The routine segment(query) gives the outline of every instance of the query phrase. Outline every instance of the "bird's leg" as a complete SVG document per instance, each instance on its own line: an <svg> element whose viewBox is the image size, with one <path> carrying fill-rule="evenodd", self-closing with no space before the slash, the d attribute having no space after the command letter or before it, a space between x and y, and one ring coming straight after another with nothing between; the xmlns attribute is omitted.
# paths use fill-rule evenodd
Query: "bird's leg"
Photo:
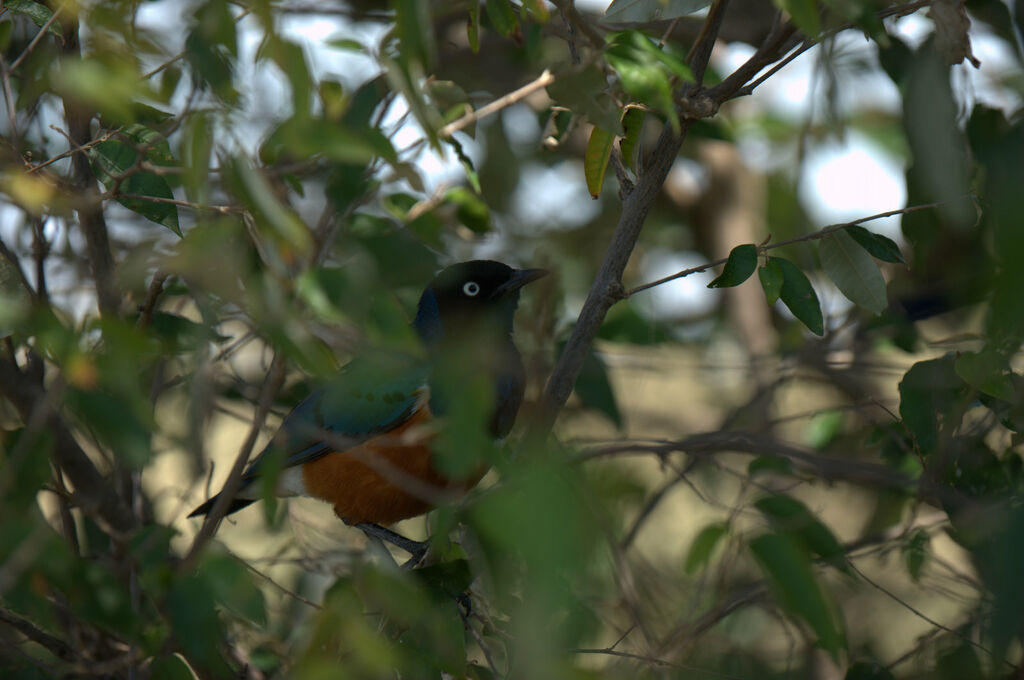
<svg viewBox="0 0 1024 680"><path fill-rule="evenodd" d="M424 558L429 547L429 542L412 540L377 524L366 522L362 522L353 525L369 537L385 541L411 554L410 560L402 565L402 569L410 569L418 565Z"/></svg>

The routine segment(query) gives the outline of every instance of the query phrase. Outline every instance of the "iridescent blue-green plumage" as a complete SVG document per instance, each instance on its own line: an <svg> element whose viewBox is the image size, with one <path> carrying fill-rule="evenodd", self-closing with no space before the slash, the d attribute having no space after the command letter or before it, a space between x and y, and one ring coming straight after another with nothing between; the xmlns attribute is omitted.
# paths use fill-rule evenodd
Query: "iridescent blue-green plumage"
<svg viewBox="0 0 1024 680"><path fill-rule="evenodd" d="M512 341L513 320L521 287L546 273L540 270L517 270L494 261L471 261L450 266L437 275L421 296L413 326L424 349L420 355L373 349L358 354L338 375L295 407L283 421L276 436L243 473L243 489L258 477L271 451L282 454L284 469L306 464L334 451L339 451L401 426L427 403L433 416L444 416L460 385L482 377L490 383L493 396L489 429L494 436L503 437L511 429L522 400L525 380L521 358ZM190 516L207 514L215 501L216 495L196 509ZM229 513L246 506L254 499L234 498Z"/></svg>

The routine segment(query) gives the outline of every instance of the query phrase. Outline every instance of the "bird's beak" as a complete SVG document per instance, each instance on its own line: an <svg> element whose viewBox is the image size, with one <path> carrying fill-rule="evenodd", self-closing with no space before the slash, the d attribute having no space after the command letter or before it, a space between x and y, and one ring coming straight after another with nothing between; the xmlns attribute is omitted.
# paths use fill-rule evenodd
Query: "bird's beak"
<svg viewBox="0 0 1024 680"><path fill-rule="evenodd" d="M496 299L517 291L524 286L549 274L547 269L522 269L514 270L509 280L504 283L495 289L490 297Z"/></svg>

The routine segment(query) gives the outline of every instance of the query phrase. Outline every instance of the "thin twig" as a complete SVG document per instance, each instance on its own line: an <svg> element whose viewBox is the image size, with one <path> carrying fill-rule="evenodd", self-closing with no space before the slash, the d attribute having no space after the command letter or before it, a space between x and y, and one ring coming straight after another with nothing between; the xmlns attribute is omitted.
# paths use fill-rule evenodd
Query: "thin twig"
<svg viewBox="0 0 1024 680"><path fill-rule="evenodd" d="M213 536L217 528L227 512L241 484L242 475L256 441L261 432L263 423L277 393L283 384L285 373L285 363L281 354L275 354L260 396L250 430L237 455L231 471L217 500L207 515L186 556L178 566L179 572L188 573L193 568L203 547Z"/></svg>
<svg viewBox="0 0 1024 680"><path fill-rule="evenodd" d="M546 87L555 81L555 76L546 68L538 78L518 89L504 95L477 110L470 111L455 121L441 128L438 132L438 138L449 138L456 132L476 123L476 122L526 98L535 92Z"/></svg>
<svg viewBox="0 0 1024 680"><path fill-rule="evenodd" d="M10 67L11 72L15 71L17 68L31 53L56 20L64 5L63 4L53 9L50 17L40 28L29 44L15 60Z"/></svg>
<svg viewBox="0 0 1024 680"><path fill-rule="evenodd" d="M850 561L845 563L865 582L931 625L948 633L960 639L991 657L995 657L995 653L988 648L976 642L966 635L954 629L948 627L934 620L867 576ZM1017 670L1017 666L1004 659L1003 663L1010 668Z"/></svg>
<svg viewBox="0 0 1024 680"><path fill-rule="evenodd" d="M912 213L921 210L936 208L957 198L948 200L925 204L921 204L900 209L888 211L857 219L852 221L830 225L810 234L796 237L775 243L767 243L759 245L759 253L796 243L822 239L837 231L868 222L898 215ZM625 292L623 297L628 298L638 293L674 280L695 274L726 263L729 258L724 258L679 271L671 275L635 287Z"/></svg>

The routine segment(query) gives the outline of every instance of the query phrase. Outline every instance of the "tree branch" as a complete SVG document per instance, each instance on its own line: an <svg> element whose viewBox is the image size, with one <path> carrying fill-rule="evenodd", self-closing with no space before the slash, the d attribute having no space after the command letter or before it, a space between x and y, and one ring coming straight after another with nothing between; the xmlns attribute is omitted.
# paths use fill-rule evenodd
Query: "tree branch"
<svg viewBox="0 0 1024 680"><path fill-rule="evenodd" d="M667 124L663 129L653 152L632 191L625 197L619 221L572 333L549 379L536 416L527 431L527 441L538 441L547 435L570 394L599 328L611 305L623 298L621 279L653 202L660 192L693 119L686 116L681 122L678 135ZM709 27L694 50L692 67L695 73L704 73L728 0L715 0L706 21Z"/></svg>
<svg viewBox="0 0 1024 680"><path fill-rule="evenodd" d="M933 209L945 203L959 199L951 199L934 203L922 204L875 214L848 222L829 225L815 232L776 243L768 243L758 246L759 253L796 243L822 239L837 231L856 225L897 215L901 215L927 209ZM683 270L657 280L637 286L625 292L622 297L627 298L656 286L706 270L727 263L728 257L717 260Z"/></svg>
<svg viewBox="0 0 1024 680"><path fill-rule="evenodd" d="M42 416L43 430L48 432L53 439L53 444L50 454L54 463L63 471L74 487L73 501L86 513L99 518L115 533L126 535L134 529L134 517L79 445L71 432L53 407L43 387L21 371L12 361L0 358L0 392L12 402L26 423L32 421L38 411Z"/></svg>
<svg viewBox="0 0 1024 680"><path fill-rule="evenodd" d="M242 476L254 446L277 393L283 384L285 373L285 362L279 353L274 358L261 392L250 430L237 455L231 470L217 500L207 515L186 556L179 565L179 571L188 572L193 568L203 547L213 536L225 515L241 485Z"/></svg>
<svg viewBox="0 0 1024 680"><path fill-rule="evenodd" d="M28 639L45 648L59 658L71 662L78 662L80 658L73 648L60 639L53 636L37 628L34 624L3 607L0 607L0 622L5 624L18 631Z"/></svg>

